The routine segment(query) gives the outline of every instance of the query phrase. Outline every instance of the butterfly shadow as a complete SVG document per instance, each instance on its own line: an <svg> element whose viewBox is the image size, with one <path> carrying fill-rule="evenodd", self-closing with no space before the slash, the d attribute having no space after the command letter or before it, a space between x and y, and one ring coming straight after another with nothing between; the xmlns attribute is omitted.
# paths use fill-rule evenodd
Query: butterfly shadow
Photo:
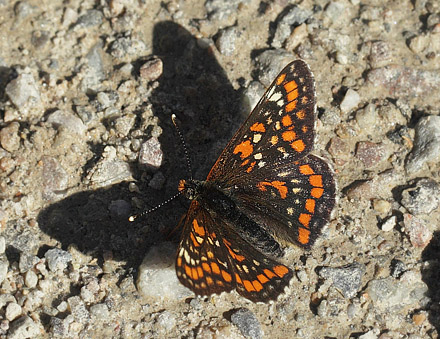
<svg viewBox="0 0 440 339"><path fill-rule="evenodd" d="M179 179L189 177L183 150L170 117L173 112L181 122L180 127L185 138L195 171L194 175L195 179L203 179L242 119L238 114L238 96L213 54L212 46L204 45L183 27L172 22L167 21L156 24L153 33L153 53L163 61L163 73L158 80L158 85L151 93L145 106L151 104L153 115L157 118L162 132L159 139L163 155L163 163L159 170L165 179L164 185L159 189L154 189L149 186L150 180L158 171L149 171L139 165L137 161L130 163L132 174L141 193L131 192L127 181L104 188L77 193L50 205L39 213L37 220L41 230L58 241L64 250L73 244L83 253L90 254L99 259L97 263L102 263L103 257L109 255L115 260L125 262L125 267L136 269L151 246L171 239L177 242L180 232L173 232L181 216L189 205L186 199L179 198L156 211L131 223L127 220L129 215L141 211L132 209L132 199L136 198L147 209L160 203L176 193ZM134 62L134 77L139 76L139 67L152 56L145 56ZM146 130L142 142L151 138L152 130ZM96 154L95 158L100 158L100 154Z"/></svg>

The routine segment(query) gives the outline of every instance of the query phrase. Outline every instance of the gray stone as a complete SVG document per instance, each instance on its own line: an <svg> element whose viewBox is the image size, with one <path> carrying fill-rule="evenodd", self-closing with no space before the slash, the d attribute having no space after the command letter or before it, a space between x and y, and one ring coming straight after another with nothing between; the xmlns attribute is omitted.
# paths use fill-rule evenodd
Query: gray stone
<svg viewBox="0 0 440 339"><path fill-rule="evenodd" d="M76 27L90 27L97 26L101 24L103 20L103 14L99 11L94 9L90 9L84 14L79 17L76 23Z"/></svg>
<svg viewBox="0 0 440 339"><path fill-rule="evenodd" d="M222 21L227 19L234 14L237 13L238 6L243 0L231 0L227 1L221 0L207 0L205 3L205 7L211 20L217 20Z"/></svg>
<svg viewBox="0 0 440 339"><path fill-rule="evenodd" d="M67 299L71 313L76 321L80 323L84 324L88 321L90 317L89 313L86 308L85 304L81 299L79 296L74 296Z"/></svg>
<svg viewBox="0 0 440 339"><path fill-rule="evenodd" d="M226 56L232 56L235 50L235 43L237 36L237 31L235 27L228 27L220 32L218 37L215 43L217 48L220 52L222 54Z"/></svg>
<svg viewBox="0 0 440 339"><path fill-rule="evenodd" d="M139 163L145 166L150 169L157 169L161 166L163 158L163 153L161 149L161 145L159 141L156 137L152 137L142 144L141 149L139 153Z"/></svg>
<svg viewBox="0 0 440 339"><path fill-rule="evenodd" d="M109 311L108 306L104 303L99 303L101 304L96 304L91 306L90 309L90 314L94 317L99 318L97 319L107 320L109 317L110 312Z"/></svg>
<svg viewBox="0 0 440 339"><path fill-rule="evenodd" d="M121 37L116 40L111 44L110 48L110 52L113 57L118 58L122 58L128 55L140 55L145 52L147 48L144 42L140 40L134 39L130 37Z"/></svg>
<svg viewBox="0 0 440 339"><path fill-rule="evenodd" d="M114 184L118 183L125 180L129 181L132 179L131 172L129 164L117 158L116 149L112 146L108 146L104 148L104 152L101 159L92 170L90 174L90 179L93 185L99 187L103 187Z"/></svg>
<svg viewBox="0 0 440 339"><path fill-rule="evenodd" d="M358 93L350 88L351 89L348 89L340 105L341 110L344 114L349 112L358 106L360 102L360 97Z"/></svg>
<svg viewBox="0 0 440 339"><path fill-rule="evenodd" d="M173 244L164 242L156 246L152 247L146 255L139 269L138 279L136 283L138 291L146 298L157 300L169 299L172 300L179 300L193 295L193 293L179 282L175 271L174 260L176 249Z"/></svg>
<svg viewBox="0 0 440 339"><path fill-rule="evenodd" d="M5 259L0 259L0 284L6 279L8 271L9 264L7 260Z"/></svg>
<svg viewBox="0 0 440 339"><path fill-rule="evenodd" d="M25 283L28 288L35 288L38 282L38 277L36 273L34 271L30 270L26 272L24 279Z"/></svg>
<svg viewBox="0 0 440 339"><path fill-rule="evenodd" d="M30 74L20 74L17 78L9 82L5 89L5 92L14 105L23 113L27 113L29 109L33 108L41 103L39 90L32 75Z"/></svg>
<svg viewBox="0 0 440 339"><path fill-rule="evenodd" d="M9 333L9 338L13 339L34 338L38 337L41 333L42 328L41 324L35 323L29 316L25 315L11 323Z"/></svg>
<svg viewBox="0 0 440 339"><path fill-rule="evenodd" d="M52 124L56 129L62 126L68 130L80 135L84 135L84 134L87 129L80 118L70 113L58 110L49 115L47 122Z"/></svg>
<svg viewBox="0 0 440 339"><path fill-rule="evenodd" d="M5 150L9 152L13 152L19 149L20 147L20 139L18 131L19 133L20 124L17 122L13 122L8 125L4 127L0 130L0 144Z"/></svg>
<svg viewBox="0 0 440 339"><path fill-rule="evenodd" d="M40 258L34 255L27 253L21 253L20 256L19 263L19 267L20 273L24 273L33 268L40 260Z"/></svg>
<svg viewBox="0 0 440 339"><path fill-rule="evenodd" d="M70 253L60 249L56 248L48 250L45 254L45 257L50 271L54 272L59 270L63 270L67 267L68 263L72 261L72 256Z"/></svg>
<svg viewBox="0 0 440 339"><path fill-rule="evenodd" d="M257 63L258 75L258 79L264 86L268 87L276 77L285 65L292 61L293 58L291 54L284 50L280 49L274 50L268 50L260 54L256 59Z"/></svg>
<svg viewBox="0 0 440 339"><path fill-rule="evenodd" d="M245 308L240 308L231 315L231 322L236 326L237 326L240 331L246 338L250 338L255 339L263 337L263 333L259 322L256 316L249 310Z"/></svg>
<svg viewBox="0 0 440 339"><path fill-rule="evenodd" d="M345 298L350 299L356 296L362 285L362 277L365 272L365 266L361 264L355 263L347 266L334 268L330 267L325 267L319 270L319 275L323 278L332 280L333 286L339 290L343 294Z"/></svg>
<svg viewBox="0 0 440 339"><path fill-rule="evenodd" d="M407 188L402 192L402 196L401 203L411 214L415 215L424 214L428 214L437 209L439 205L440 195L440 185L435 181L431 179L427 178L418 180L414 187Z"/></svg>
<svg viewBox="0 0 440 339"><path fill-rule="evenodd" d="M58 199L57 198L64 195L65 191L68 187L68 183L69 177L65 170L58 161L57 159L49 156L45 156L41 159L42 163L42 170L43 196L46 200Z"/></svg>
<svg viewBox="0 0 440 339"><path fill-rule="evenodd" d="M242 110L245 114L249 114L251 111L257 104L264 93L265 89L265 87L258 81L252 81L246 88L243 92L242 103Z"/></svg>
<svg viewBox="0 0 440 339"><path fill-rule="evenodd" d="M0 255L4 253L6 248L6 241L5 237L1 236L0 237Z"/></svg>
<svg viewBox="0 0 440 339"><path fill-rule="evenodd" d="M440 155L440 116L429 116L420 118L420 119L415 127L415 135L414 146L409 156L405 165L405 168L408 173L414 173L420 170L426 162L434 162L439 161Z"/></svg>
<svg viewBox="0 0 440 339"><path fill-rule="evenodd" d="M8 321L12 321L14 320L22 314L22 310L21 306L14 302L12 302L7 305L5 314L6 318Z"/></svg>
<svg viewBox="0 0 440 339"><path fill-rule="evenodd" d="M294 5L279 19L273 40L271 45L276 48L280 48L288 37L292 34L292 28L296 27L300 25L306 21L312 14L311 10L304 9Z"/></svg>

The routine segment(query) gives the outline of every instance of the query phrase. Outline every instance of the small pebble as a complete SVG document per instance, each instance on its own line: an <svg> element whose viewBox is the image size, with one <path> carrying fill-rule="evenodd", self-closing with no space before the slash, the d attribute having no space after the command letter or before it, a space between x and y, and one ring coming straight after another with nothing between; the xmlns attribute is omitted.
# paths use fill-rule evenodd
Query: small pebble
<svg viewBox="0 0 440 339"><path fill-rule="evenodd" d="M341 110L344 114L349 112L358 106L360 102L360 97L358 93L352 89L348 89L340 105Z"/></svg>
<svg viewBox="0 0 440 339"><path fill-rule="evenodd" d="M163 72L163 64L162 60L156 57L152 59L145 62L140 68L140 75L142 79L144 79L149 82L157 80L162 74Z"/></svg>
<svg viewBox="0 0 440 339"><path fill-rule="evenodd" d="M215 43L217 48L220 52L222 54L226 56L230 56L234 54L235 48L235 42L237 38L237 31L235 27L228 27L220 32L218 37Z"/></svg>
<svg viewBox="0 0 440 339"><path fill-rule="evenodd" d="M432 212L438 208L440 201L440 185L434 180L426 178L417 181L414 187L406 188L402 193L401 203L412 215L428 214Z"/></svg>
<svg viewBox="0 0 440 339"><path fill-rule="evenodd" d="M6 308L6 314L5 312L6 318L7 320L12 321L18 317L22 314L22 310L21 306L16 303L12 303L9 303Z"/></svg>
<svg viewBox="0 0 440 339"><path fill-rule="evenodd" d="M4 253L6 248L6 241L5 237L1 236L0 237L0 255Z"/></svg>
<svg viewBox="0 0 440 339"><path fill-rule="evenodd" d="M428 245L431 240L433 235L431 230L427 227L424 221L406 212L403 216L404 216L405 233L409 236L412 246L420 248L424 248Z"/></svg>
<svg viewBox="0 0 440 339"><path fill-rule="evenodd" d="M382 223L381 227L382 231L389 232L389 231L393 230L396 225L397 221L397 217L395 216L391 216L391 217L387 219L384 223Z"/></svg>
<svg viewBox="0 0 440 339"><path fill-rule="evenodd" d="M260 324L258 320L254 314L249 310L245 308L240 308L231 315L231 322L236 326L237 326L241 333L247 338L258 339L263 337L263 333L261 329Z"/></svg>
<svg viewBox="0 0 440 339"><path fill-rule="evenodd" d="M35 288L38 282L38 277L36 273L32 270L28 270L25 274L25 283L28 288Z"/></svg>
<svg viewBox="0 0 440 339"><path fill-rule="evenodd" d="M152 137L142 144L141 149L139 153L139 163L151 169L157 169L161 166L163 158L163 154L159 140L155 137Z"/></svg>
<svg viewBox="0 0 440 339"><path fill-rule="evenodd" d="M49 250L45 253L45 257L47 261L47 264L50 270L53 272L60 270L64 270L67 267L68 263L72 261L72 256L70 253L60 249L56 248Z"/></svg>

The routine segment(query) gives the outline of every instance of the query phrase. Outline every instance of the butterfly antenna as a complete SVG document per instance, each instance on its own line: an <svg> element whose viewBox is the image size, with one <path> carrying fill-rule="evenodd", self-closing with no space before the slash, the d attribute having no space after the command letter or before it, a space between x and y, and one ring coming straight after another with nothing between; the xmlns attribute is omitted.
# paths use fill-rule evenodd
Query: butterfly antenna
<svg viewBox="0 0 440 339"><path fill-rule="evenodd" d="M128 220L131 222L152 212L162 207L170 202L182 194L182 191L180 191L175 194L175 195L161 203L149 209L144 211L139 214L134 215L130 216Z"/></svg>
<svg viewBox="0 0 440 339"><path fill-rule="evenodd" d="M174 114L172 114L171 118L174 125L179 136L184 152L186 160L187 167L188 173L189 171L189 176L191 180L193 179L192 175L192 171L190 159L188 151L186 145L185 140L178 125L178 121L176 115Z"/></svg>
<svg viewBox="0 0 440 339"><path fill-rule="evenodd" d="M178 122L177 118L173 113L171 117L173 124L174 125L179 136L180 141L183 147L186 160L187 168L190 177L192 180L192 171L191 164L185 141L183 135L180 130L178 126ZM130 216L128 220L131 222L148 214L162 207L178 197L180 195L184 192L180 191L175 194L175 195L161 203L153 207L138 214Z"/></svg>

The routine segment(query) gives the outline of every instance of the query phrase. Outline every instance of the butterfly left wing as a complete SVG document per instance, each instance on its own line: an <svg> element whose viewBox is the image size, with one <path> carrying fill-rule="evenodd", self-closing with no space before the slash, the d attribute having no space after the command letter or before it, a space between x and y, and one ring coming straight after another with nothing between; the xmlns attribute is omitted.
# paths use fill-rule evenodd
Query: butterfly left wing
<svg viewBox="0 0 440 339"><path fill-rule="evenodd" d="M278 162L288 162L299 159L309 153L313 146L314 138L315 108L315 90L313 76L307 64L301 60L296 60L285 67L267 90L246 121L231 140L209 173L207 180L216 181L222 187L233 186L249 173L260 170L264 166Z"/></svg>
<svg viewBox="0 0 440 339"><path fill-rule="evenodd" d="M184 222L184 229L176 260L176 272L181 283L199 295L208 295L236 289L238 293L254 302L263 302L276 299L289 283L293 273L288 267L263 254L240 236L227 221L219 218L214 218L196 202L193 201Z"/></svg>

